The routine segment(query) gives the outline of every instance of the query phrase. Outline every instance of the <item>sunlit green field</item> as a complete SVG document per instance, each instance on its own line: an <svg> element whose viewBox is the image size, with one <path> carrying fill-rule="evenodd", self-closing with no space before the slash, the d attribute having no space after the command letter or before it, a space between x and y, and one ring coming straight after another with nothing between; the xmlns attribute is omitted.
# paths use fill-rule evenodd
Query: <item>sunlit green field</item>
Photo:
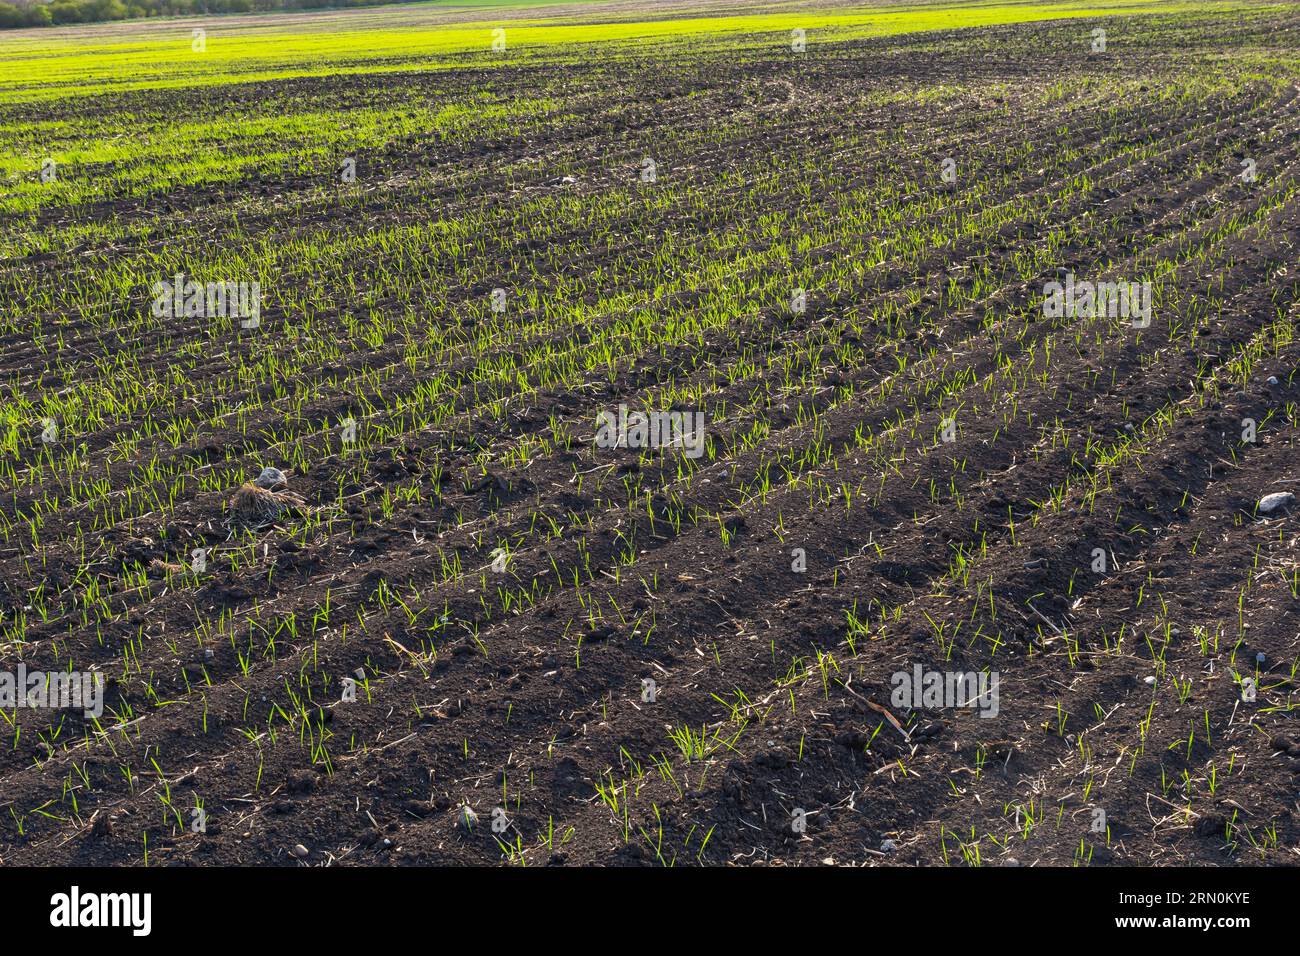
<svg viewBox="0 0 1300 956"><path fill-rule="evenodd" d="M371 12L359 15L370 22L364 29L304 29L302 24L280 25L269 15L264 24L224 26L220 18L205 22L206 50L193 52L191 30L200 24L197 20L129 25L101 38L93 26L70 38L28 32L22 37L0 36L0 101L29 101L128 89L184 88L206 83L244 82L285 77L453 68L467 55L491 51L494 29L504 29L508 53L528 57L555 57L559 49L577 44L612 44L633 41L646 46L695 40L702 44L728 43L745 48L781 41L781 35L799 27L815 42L1070 18L1096 18L1152 12L1189 16L1208 11L1258 10L1259 5L1222 0L1158 3L1133 0L1113 3L903 4L861 8L789 9L769 14L639 19L620 8L617 14L603 13L601 3L591 5L591 12L561 19L539 19L533 11L504 5L493 20L468 13L465 22L421 26L418 19L401 29L390 29ZM445 8L431 7L428 12L442 14Z"/></svg>
<svg viewBox="0 0 1300 956"><path fill-rule="evenodd" d="M446 136L483 136L514 121L563 107L545 96L499 102L486 90L464 102L424 105L377 101L340 107L298 96L270 111L255 103L227 105L218 113L158 111L124 101L102 110L96 104L110 96L324 77L365 77L447 70L554 64L595 57L610 63L633 57L696 61L718 56L761 58L789 48L792 31L801 29L811 47L863 38L1070 18L1090 25L1146 12L1181 20L1212 14L1265 18L1273 3L1201 2L1135 3L905 4L797 9L778 3L768 15L737 15L720 6L712 15L640 19L618 3L594 3L570 9L565 17L538 18L536 4L504 5L492 20L475 11L436 4L341 13L197 19L12 32L0 36L0 104L12 107L0 136L0 210L30 210L52 203L75 203L123 190L135 194L172 185L228 180L258 168L290 163L300 168L342 150L371 149L419 130ZM1235 72L1256 62L1262 72L1277 68L1272 51L1254 51L1234 57ZM35 175L47 160L66 169L55 183L40 182ZM76 120L59 115L79 98Z"/></svg>

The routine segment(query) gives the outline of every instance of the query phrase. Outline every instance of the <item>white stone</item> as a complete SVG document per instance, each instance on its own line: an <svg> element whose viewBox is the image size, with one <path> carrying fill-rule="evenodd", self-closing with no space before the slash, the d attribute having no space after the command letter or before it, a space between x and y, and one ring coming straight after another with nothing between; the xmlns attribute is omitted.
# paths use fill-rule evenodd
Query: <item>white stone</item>
<svg viewBox="0 0 1300 956"><path fill-rule="evenodd" d="M270 466L265 467L254 482L257 486L265 489L272 490L287 485L287 477L284 472L279 469Z"/></svg>
<svg viewBox="0 0 1300 956"><path fill-rule="evenodd" d="M1267 495L1259 500L1257 508L1259 512L1265 514L1270 513L1280 508L1288 506L1295 502L1295 497L1293 493L1289 492L1280 492Z"/></svg>

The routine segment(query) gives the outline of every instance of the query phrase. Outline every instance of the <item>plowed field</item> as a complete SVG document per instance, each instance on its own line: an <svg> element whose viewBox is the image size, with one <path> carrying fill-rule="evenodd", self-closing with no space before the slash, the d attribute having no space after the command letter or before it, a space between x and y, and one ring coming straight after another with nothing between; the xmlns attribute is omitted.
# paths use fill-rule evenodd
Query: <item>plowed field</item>
<svg viewBox="0 0 1300 956"><path fill-rule="evenodd" d="M101 675L103 708L0 706L0 862L23 864L1085 864L1295 864L1300 832L1300 553L1294 499L1261 511L1264 496L1299 491L1300 13L1293 4L1149 6L899 30L821 21L853 8L787 6L759 17L714 4L718 28L638 38L625 5L560 11L594 35L515 43L494 50L490 10L460 13L479 48L326 54L301 39L206 20L206 50L190 52L190 22L85 28L59 42L121 44L90 55L122 68L42 68L35 41L0 38L0 142L0 667ZM699 445L596 441L619 408L703 415ZM1148 282L1147 317L1049 306L1051 283ZM179 280L257 284L256 316L158 301ZM212 70L173 73L132 30ZM925 675L984 694L899 696ZM270 466L285 482L240 492Z"/></svg>

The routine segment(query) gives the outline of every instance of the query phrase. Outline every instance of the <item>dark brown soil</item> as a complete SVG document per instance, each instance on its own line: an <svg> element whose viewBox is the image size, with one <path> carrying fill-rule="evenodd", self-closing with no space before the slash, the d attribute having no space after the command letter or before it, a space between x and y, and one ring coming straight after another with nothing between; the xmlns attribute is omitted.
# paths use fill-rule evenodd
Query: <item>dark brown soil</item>
<svg viewBox="0 0 1300 956"><path fill-rule="evenodd" d="M137 92L87 101L85 110L220 111L236 98L363 107L375 97L460 101L488 85L501 101L540 90L567 97L566 119L449 146L414 137L358 157L367 187L342 196L308 169L268 169L159 193L124 188L95 206L44 210L40 227L95 220L151 228L154 239L200 249L234 203L247 236L350 235L562 194L590 201L625 184L652 143L668 181L709 197L624 207L585 229L564 218L486 237L468 262L428 265L455 356L435 367L404 362L405 341L390 339L245 394L221 384L258 349L292 358L306 333L275 300L263 316L271 335L181 355L206 322L180 318L114 341L92 320L65 322L58 362L18 332L2 340L3 401L70 387L114 353L136 355L153 378L180 361L195 388L183 410L201 422L246 399L246 415L111 462L116 425L80 430L87 470L124 496L154 454L198 477L277 462L279 429L306 436L289 486L313 521L230 521L235 480L93 529L87 511L64 507L43 521L41 548L17 534L0 548L0 622L27 610L23 646L0 639L6 667L102 669L109 677L108 708L130 718L103 736L78 714L20 710L0 733L0 863L142 864L220 864L1054 864L1294 865L1300 836L1300 727L1294 715L1300 659L1300 554L1293 510L1256 514L1263 494L1299 490L1300 310L1300 92L1291 80L1241 79L1183 99L1162 96L1206 57L1300 41L1300 18L1284 10L1253 32L1227 20L1127 22L1136 42L1103 65L1077 41L1081 24L1036 25L825 46L800 61L742 53L663 62L642 59L285 81L197 93ZM725 320L584 369L579 386L527 381L533 348L569 349L577 361L639 313L657 323L716 304L708 287L661 293L674 259L642 268L660 242L705 263L711 240L750 228L752 240L716 253L762 291ZM697 387L707 396L709 453L690 470L679 453L597 449L591 438L601 409L670 405ZM1149 330L1093 318L1045 319L1036 304L1056 268L1091 277L1168 275ZM998 712L899 706L890 680L917 667L936 672L998 672ZM898 200L907 222L951 229L954 207L970 224L912 257L892 229L860 235L851 224L853 191L898 180L916 185ZM401 419L363 450L342 454L327 428L350 414L372 424L438 374L456 384L437 428L410 428ZM468 310L498 284L594 310L583 322L510 335L504 318ZM140 251L93 243L6 263L6 291L24 276L76 277ZM138 590L115 594L111 622L79 626L85 582L152 566ZM195 578L175 569L193 547L230 548L235 542L252 558ZM20 529L47 491L4 478L0 511ZM842 208L847 224L832 245L799 246L802 224ZM515 393L483 392L473 374L494 360L521 371ZM351 302L309 333L350 341ZM960 180L949 189L930 170L944 155L962 156ZM355 277L383 293L380 258L352 262ZM782 303L793 274L810 290L804 314ZM1054 268L1019 271L1051 237ZM677 747L684 729L705 738L704 756ZM32 602L40 583L56 613L42 622ZM1259 182L1236 176L1240 155L1256 159ZM197 797L207 810L206 833L188 827ZM513 552L504 574L489 566L501 541ZM508 454L533 438L550 445L525 459ZM400 488L419 488L420 500L381 504ZM1254 442L1241 441L1243 418L1263 423ZM599 309L615 285L626 308ZM936 437L956 408L954 441ZM342 682L361 671L354 702Z"/></svg>

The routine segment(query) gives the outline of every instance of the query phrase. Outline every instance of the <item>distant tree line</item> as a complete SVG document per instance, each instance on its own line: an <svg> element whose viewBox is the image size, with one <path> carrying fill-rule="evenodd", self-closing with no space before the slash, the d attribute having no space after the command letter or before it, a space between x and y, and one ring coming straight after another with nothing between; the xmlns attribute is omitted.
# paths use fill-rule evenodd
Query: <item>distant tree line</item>
<svg viewBox="0 0 1300 956"><path fill-rule="evenodd" d="M333 7L373 6L394 0L55 0L25 3L0 0L0 29L96 22L153 17L273 11Z"/></svg>

